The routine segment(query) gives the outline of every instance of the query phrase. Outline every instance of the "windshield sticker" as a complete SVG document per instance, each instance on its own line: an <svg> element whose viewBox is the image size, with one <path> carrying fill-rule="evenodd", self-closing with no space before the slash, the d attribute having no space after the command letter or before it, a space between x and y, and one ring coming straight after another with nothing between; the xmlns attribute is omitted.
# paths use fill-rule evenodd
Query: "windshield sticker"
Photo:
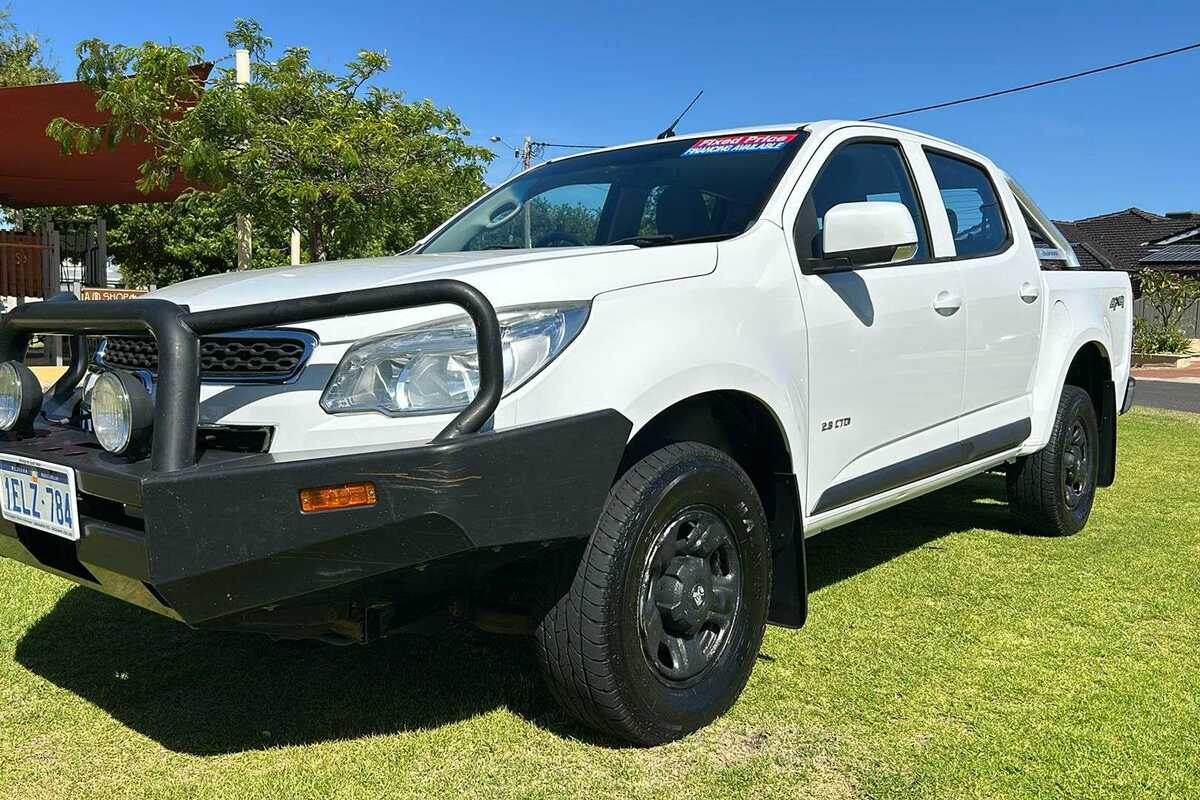
<svg viewBox="0 0 1200 800"><path fill-rule="evenodd" d="M709 154L772 151L779 151L796 138L799 133L774 133L770 134L746 134L703 139L698 140L687 150L681 154L683 157Z"/></svg>

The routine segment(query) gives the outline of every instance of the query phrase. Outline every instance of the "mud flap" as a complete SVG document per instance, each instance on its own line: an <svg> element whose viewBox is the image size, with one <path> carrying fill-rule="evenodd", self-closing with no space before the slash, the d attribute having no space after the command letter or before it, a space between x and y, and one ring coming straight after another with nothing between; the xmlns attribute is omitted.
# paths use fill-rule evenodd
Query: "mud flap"
<svg viewBox="0 0 1200 800"><path fill-rule="evenodd" d="M1099 443L1099 460L1097 480L1098 487L1110 487L1115 482L1116 458L1116 426L1117 412L1115 398L1115 384L1111 381L1104 381L1101 390L1101 407L1098 411Z"/></svg>
<svg viewBox="0 0 1200 800"><path fill-rule="evenodd" d="M773 579L768 616L768 623L782 627L799 628L804 625L807 615L807 575L805 542L797 500L797 482L795 476L779 474L775 480L775 512L772 518Z"/></svg>

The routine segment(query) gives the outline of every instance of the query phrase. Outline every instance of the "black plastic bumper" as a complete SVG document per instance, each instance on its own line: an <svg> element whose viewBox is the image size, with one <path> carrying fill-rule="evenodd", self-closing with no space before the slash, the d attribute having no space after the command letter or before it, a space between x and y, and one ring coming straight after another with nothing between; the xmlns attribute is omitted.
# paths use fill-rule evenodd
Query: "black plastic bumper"
<svg viewBox="0 0 1200 800"><path fill-rule="evenodd" d="M442 588L427 575L440 563L471 562L479 557L586 537L591 533L622 456L631 424L617 411L603 411L566 419L417 446L363 452L353 449L293 455L203 453L194 467L168 472L153 471L147 461L131 463L100 450L91 435L67 428L39 428L33 437L0 440L0 454L17 454L73 468L77 476L81 538L77 543L0 519L0 553L197 626L270 629L269 614L305 605L374 602L382 582L390 582L389 596L413 597ZM357 481L372 481L379 499L374 506L303 514L299 504L300 489Z"/></svg>

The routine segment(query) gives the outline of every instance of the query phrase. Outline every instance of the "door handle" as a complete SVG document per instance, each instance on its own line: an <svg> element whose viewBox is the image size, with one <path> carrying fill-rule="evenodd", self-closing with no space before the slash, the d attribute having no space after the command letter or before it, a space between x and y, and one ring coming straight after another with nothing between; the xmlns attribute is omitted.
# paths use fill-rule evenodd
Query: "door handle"
<svg viewBox="0 0 1200 800"><path fill-rule="evenodd" d="M942 290L934 297L933 307L940 316L948 317L956 313L962 307L962 300L960 296L949 291Z"/></svg>
<svg viewBox="0 0 1200 800"><path fill-rule="evenodd" d="M1021 284L1019 295L1024 302L1030 304L1036 302L1040 295L1039 288L1034 284L1028 281Z"/></svg>

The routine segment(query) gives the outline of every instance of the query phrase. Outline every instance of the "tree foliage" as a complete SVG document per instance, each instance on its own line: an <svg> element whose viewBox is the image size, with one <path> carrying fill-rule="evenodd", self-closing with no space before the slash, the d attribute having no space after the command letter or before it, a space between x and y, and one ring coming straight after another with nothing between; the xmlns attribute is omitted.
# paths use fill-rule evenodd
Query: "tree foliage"
<svg viewBox="0 0 1200 800"><path fill-rule="evenodd" d="M1200 278L1169 271L1146 269L1139 272L1138 281L1144 305L1154 312L1162 328L1176 329L1180 327L1184 316L1200 299Z"/></svg>
<svg viewBox="0 0 1200 800"><path fill-rule="evenodd" d="M1177 353L1186 352L1190 342L1181 329L1184 316L1200 299L1200 279L1182 274L1160 270L1145 269L1137 275L1144 307L1151 311L1154 316L1152 320L1135 320L1135 349L1140 352L1159 353Z"/></svg>
<svg viewBox="0 0 1200 800"><path fill-rule="evenodd" d="M1135 353L1154 354L1186 354L1190 348L1190 340L1179 328L1171 329L1162 327L1159 323L1137 316L1133 321L1133 349Z"/></svg>
<svg viewBox="0 0 1200 800"><path fill-rule="evenodd" d="M466 247L470 250L482 250L498 248L521 248L529 246L574 244L589 245L594 243L600 212L579 202L554 202L543 196L531 198L512 218L493 229L480 231ZM529 243L525 241L525 214L529 214Z"/></svg>
<svg viewBox="0 0 1200 800"><path fill-rule="evenodd" d="M38 36L20 31L11 20L11 11L7 8L0 8L0 87L31 85L53 82L58 79L58 72L46 63L43 51L43 44Z"/></svg>
<svg viewBox="0 0 1200 800"><path fill-rule="evenodd" d="M154 155L142 164L138 187L145 192L169 186L181 176L206 191L207 199L185 197L163 209L126 212L128 222L148 232L157 218L166 219L177 235L204 239L192 243L161 240L154 283L208 272L228 250L233 217L247 213L255 225L256 266L280 260L291 228L300 230L309 260L375 255L402 250L485 189L482 175L492 153L464 141L469 132L456 114L427 100L406 103L401 93L369 84L390 66L385 54L363 50L340 74L314 67L308 49L292 46L270 61L271 42L254 21L238 20L226 37L230 48L247 47L252 57L250 85L238 86L232 64L222 62L203 83L195 67L206 59L202 48L151 43L129 46L90 39L78 45L79 78L96 89L99 109L110 113L109 121L94 127L59 117L46 130L66 152L86 154L131 138L152 145ZM152 263L136 266L124 261L139 273L156 270ZM264 255L263 244L280 249ZM178 218L197 212L196 221Z"/></svg>
<svg viewBox="0 0 1200 800"><path fill-rule="evenodd" d="M164 286L192 278L229 271L236 262L235 214L224 205L222 193L188 192L172 203L115 206L110 209L108 244L109 253L120 267L126 286ZM287 264L288 232L260 226L255 232L255 264L258 268Z"/></svg>

